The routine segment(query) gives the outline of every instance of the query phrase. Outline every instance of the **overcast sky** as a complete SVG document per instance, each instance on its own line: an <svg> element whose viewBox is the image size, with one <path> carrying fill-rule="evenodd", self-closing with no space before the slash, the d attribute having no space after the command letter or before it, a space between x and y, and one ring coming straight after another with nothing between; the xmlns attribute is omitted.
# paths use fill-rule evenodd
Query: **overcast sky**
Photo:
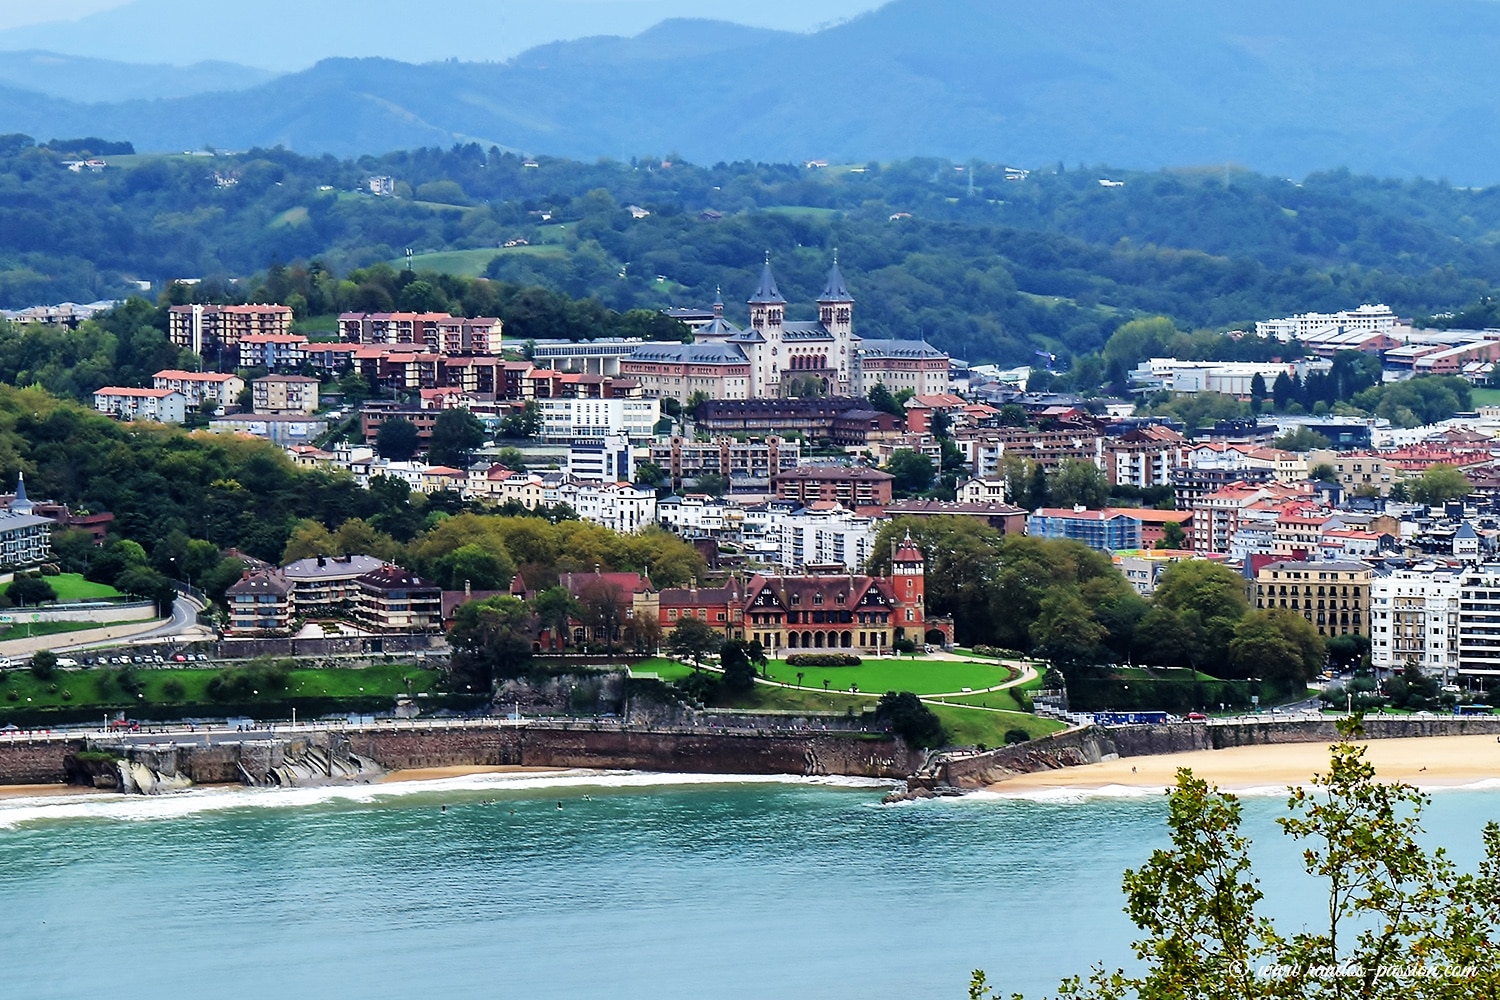
<svg viewBox="0 0 1500 1000"><path fill-rule="evenodd" d="M503 60L535 45L596 34L634 35L669 17L701 17L791 31L811 31L881 6L887 0L426 0L414 6L407 0L262 0L248 6L201 0L0 0L0 50L36 49L129 62L186 64L205 59L219 59L280 71L296 70L328 56L382 56L415 63L442 59Z"/></svg>

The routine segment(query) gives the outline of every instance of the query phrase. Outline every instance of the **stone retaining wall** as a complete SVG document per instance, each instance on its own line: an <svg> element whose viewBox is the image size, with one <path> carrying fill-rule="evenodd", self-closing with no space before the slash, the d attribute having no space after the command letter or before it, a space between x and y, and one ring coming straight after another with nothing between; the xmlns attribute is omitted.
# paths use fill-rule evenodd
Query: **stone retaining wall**
<svg viewBox="0 0 1500 1000"><path fill-rule="evenodd" d="M42 784L63 783L67 778L66 760L69 755L83 748L83 741L67 742L58 740L34 741L7 737L0 745L0 784Z"/></svg>
<svg viewBox="0 0 1500 1000"><path fill-rule="evenodd" d="M895 738L843 735L827 732L749 734L741 733L658 733L620 730L552 729L523 727L490 730L358 732L349 734L352 749L391 769L461 765L497 765L644 770L686 773L762 774L827 774L899 779L912 772L923 757Z"/></svg>

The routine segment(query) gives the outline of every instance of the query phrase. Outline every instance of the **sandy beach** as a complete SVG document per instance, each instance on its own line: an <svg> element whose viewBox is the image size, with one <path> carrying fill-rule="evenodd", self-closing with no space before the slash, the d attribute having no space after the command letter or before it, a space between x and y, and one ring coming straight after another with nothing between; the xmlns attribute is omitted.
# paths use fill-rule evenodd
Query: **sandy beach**
<svg viewBox="0 0 1500 1000"><path fill-rule="evenodd" d="M1020 775L988 787L991 792L1014 793L1056 788L1093 789L1109 786L1164 788L1173 785L1177 768L1185 767L1224 790L1273 787L1307 783L1315 773L1326 772L1329 760L1328 743L1306 743L1233 748L1168 755L1123 758L1102 763ZM1500 744L1494 736L1465 736L1367 740L1363 744L1379 778L1430 787L1461 785L1488 779L1500 779Z"/></svg>
<svg viewBox="0 0 1500 1000"><path fill-rule="evenodd" d="M380 783L421 781L489 774L538 774L562 772L572 769L513 765L486 766L482 765L456 765L437 767L404 769L391 772L380 779Z"/></svg>
<svg viewBox="0 0 1500 1000"><path fill-rule="evenodd" d="M119 794L113 790L98 789L77 785L59 784L36 784L0 785L0 799L19 798L27 798L41 796L86 796Z"/></svg>

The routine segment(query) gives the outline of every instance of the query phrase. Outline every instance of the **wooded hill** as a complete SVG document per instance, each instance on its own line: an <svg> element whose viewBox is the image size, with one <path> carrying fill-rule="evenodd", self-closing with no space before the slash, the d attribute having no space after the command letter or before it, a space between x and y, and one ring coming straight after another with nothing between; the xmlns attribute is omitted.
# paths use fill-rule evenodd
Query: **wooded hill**
<svg viewBox="0 0 1500 1000"><path fill-rule="evenodd" d="M122 296L126 279L249 279L278 262L318 260L334 274L415 251L414 267L545 286L619 310L709 304L721 287L735 319L769 249L793 319L808 318L835 248L857 301L857 324L864 337L922 337L969 361L1027 362L1040 349L1068 358L1099 349L1114 328L1137 315L1166 314L1183 328L1244 326L1270 316L1383 301L1404 315L1443 312L1476 303L1500 285L1500 189L1470 190L1435 182L1375 180L1341 171L1311 176L1300 184L1242 171L1037 171L1010 181L1001 165L928 159L816 169L800 165L530 160L473 144L340 161L265 149L232 156L110 157L103 172L70 172L62 164L81 155L75 142L64 154L23 136L0 137L0 306ZM365 182L372 175L393 177L395 197L369 195Z"/></svg>

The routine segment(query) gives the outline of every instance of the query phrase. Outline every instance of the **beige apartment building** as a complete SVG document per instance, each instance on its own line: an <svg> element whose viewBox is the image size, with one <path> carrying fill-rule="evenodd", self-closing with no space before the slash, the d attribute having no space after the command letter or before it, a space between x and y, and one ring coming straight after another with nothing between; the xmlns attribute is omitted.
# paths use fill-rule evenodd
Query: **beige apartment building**
<svg viewBox="0 0 1500 1000"><path fill-rule="evenodd" d="M1362 562L1322 562L1278 561L1264 565L1256 575L1254 587L1254 604L1257 609L1282 608L1302 614L1323 636L1370 635L1369 615L1372 568Z"/></svg>

